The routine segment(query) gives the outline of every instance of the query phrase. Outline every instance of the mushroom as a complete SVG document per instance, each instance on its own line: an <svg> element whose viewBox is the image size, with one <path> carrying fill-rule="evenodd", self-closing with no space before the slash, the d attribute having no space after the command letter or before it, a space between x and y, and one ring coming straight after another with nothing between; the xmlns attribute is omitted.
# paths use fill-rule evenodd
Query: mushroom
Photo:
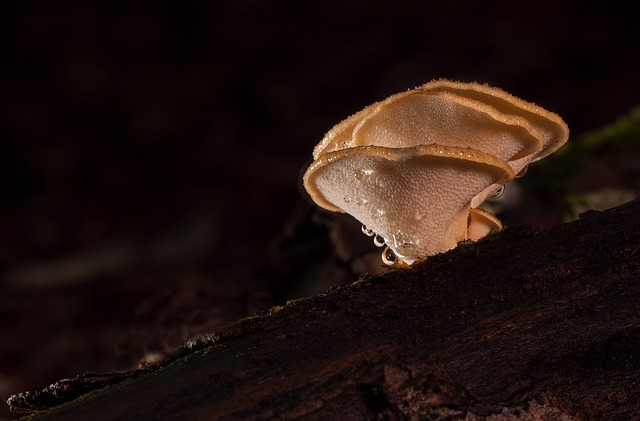
<svg viewBox="0 0 640 421"><path fill-rule="evenodd" d="M445 79L440 79L423 85L417 89L434 92L445 92L465 98L483 103L500 113L509 115L532 128L542 141L541 147L532 153L521 158L513 157L507 161L516 174L524 174L529 163L539 160L553 153L567 142L569 135L569 128L560 116L532 103L525 101L502 90L491 86L477 83L466 83L450 81ZM492 186L475 198L472 204L473 208L478 206L500 186Z"/></svg>
<svg viewBox="0 0 640 421"><path fill-rule="evenodd" d="M391 251L406 263L453 248L461 240L475 241L494 231L502 229L502 223L492 215L477 208L486 198L491 196L531 162L555 151L568 140L568 128L559 116L493 87L476 83L454 82L442 79L430 82L412 90L396 94L363 109L332 128L313 150L314 161L304 176L304 185L314 201L328 210L347 212L381 236ZM428 221L416 217L423 214Z"/></svg>
<svg viewBox="0 0 640 421"><path fill-rule="evenodd" d="M546 156L568 141L568 128L559 116L533 104L513 96L500 89L476 83L461 83L441 79L430 82L412 90L393 95L382 101L372 104L334 127L314 149L314 160L324 153L341 149L370 145L400 148L430 144L473 148L494 155L508 163L517 175L533 160ZM491 186L479 193L472 203L473 207L479 206L485 199L493 194L500 186Z"/></svg>
<svg viewBox="0 0 640 421"><path fill-rule="evenodd" d="M346 149L324 154L308 168L303 178L304 186L316 203L327 210L349 213L382 238L393 254L409 265L421 257L436 254L454 248L457 243L466 239L469 223L470 201L478 192L495 183L503 183L515 176L510 167L501 160L491 155L471 149L436 145L422 145L410 148L390 148L375 146L368 146ZM472 224L475 233L480 224Z"/></svg>
<svg viewBox="0 0 640 421"><path fill-rule="evenodd" d="M447 146L469 147L493 154L505 161L524 157L540 150L543 144L542 136L526 121L511 115L502 113L479 101L445 91L431 90L420 87L415 89L397 94L370 106L348 118L330 130L314 151L314 159L327 152L358 146L381 146L399 148L430 144L439 144Z"/></svg>
<svg viewBox="0 0 640 421"><path fill-rule="evenodd" d="M477 241L492 232L502 231L503 226L500 220L490 213L480 208L471 208L469 214L469 218L467 226L467 231L465 239L473 241Z"/></svg>
<svg viewBox="0 0 640 421"><path fill-rule="evenodd" d="M447 92L482 102L505 114L509 114L524 119L543 136L543 147L530 161L534 161L544 158L559 149L568 140L569 128L560 116L534 104L523 100L497 88L477 83L466 83L450 81L445 79L440 79L425 84L417 89L442 92Z"/></svg>

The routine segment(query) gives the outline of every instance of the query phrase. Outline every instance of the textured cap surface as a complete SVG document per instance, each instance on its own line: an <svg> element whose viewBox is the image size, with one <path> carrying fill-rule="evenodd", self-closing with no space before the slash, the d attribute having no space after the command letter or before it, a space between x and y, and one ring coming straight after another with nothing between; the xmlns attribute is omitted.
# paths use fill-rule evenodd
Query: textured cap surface
<svg viewBox="0 0 640 421"><path fill-rule="evenodd" d="M304 184L314 201L328 210L346 212L384 238L387 245L402 259L411 261L418 257L431 255L448 250L456 246L458 241L465 239L470 201L480 191L494 183L503 182L513 177L513 172L504 162L488 154L469 149L433 145L399 149L376 147L359 147L322 155L305 173Z"/></svg>

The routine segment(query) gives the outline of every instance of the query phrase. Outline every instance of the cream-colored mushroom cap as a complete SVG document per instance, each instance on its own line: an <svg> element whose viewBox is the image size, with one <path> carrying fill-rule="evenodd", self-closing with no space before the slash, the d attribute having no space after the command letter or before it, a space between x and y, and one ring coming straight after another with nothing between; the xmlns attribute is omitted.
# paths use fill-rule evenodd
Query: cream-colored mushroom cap
<svg viewBox="0 0 640 421"><path fill-rule="evenodd" d="M550 155L568 140L568 127L558 115L507 93L501 89L482 84L457 82L441 79L429 82L417 88L388 97L365 108L332 128L313 151L315 160L324 153L357 146L411 147L419 145L436 144L460 147L469 147L494 155L508 163L516 173L520 172L532 161Z"/></svg>
<svg viewBox="0 0 640 421"><path fill-rule="evenodd" d="M322 140L314 147L313 154L313 158L317 159L324 153L332 152L353 147L353 132L355 128L362 119L371 113L380 102L377 102L368 106L356 113L350 116L336 125L326 133Z"/></svg>
<svg viewBox="0 0 640 421"><path fill-rule="evenodd" d="M313 151L315 160L324 153L357 146L378 146L398 148L432 144L460 147L469 147L495 156L509 163L535 155L543 148L544 136L528 120L520 116L502 112L491 105L490 88L501 94L502 90L486 87L478 98L460 95L452 89L448 90L439 85L434 85L437 89L430 90L425 88L428 84L415 89L393 95L382 101L373 104L348 118L331 129Z"/></svg>
<svg viewBox="0 0 640 421"><path fill-rule="evenodd" d="M500 220L490 213L480 208L473 208L470 210L467 229L466 239L473 241L477 241L482 238L493 232L502 230L503 226Z"/></svg>
<svg viewBox="0 0 640 421"><path fill-rule="evenodd" d="M353 146L379 146L397 148L434 144L458 147L467 147L491 154L507 162L525 157L539 150L542 145L542 136L527 123L512 116L501 113L489 106L477 101L446 92L426 92L419 90L415 90L392 96L376 106L374 110L361 120L353 130Z"/></svg>
<svg viewBox="0 0 640 421"><path fill-rule="evenodd" d="M532 159L534 161L546 157L565 144L569 136L569 128L560 116L533 103L525 101L502 90L485 84L457 82L444 79L439 79L425 84L416 89L428 92L445 92L481 102L504 114L515 116L524 119L543 135L543 146Z"/></svg>
<svg viewBox="0 0 640 421"><path fill-rule="evenodd" d="M507 115L510 120L526 127L542 140L539 147L522 156L515 156L506 160L516 174L526 169L528 164L547 156L557 150L568 140L569 130L565 122L556 114L549 111L530 102L525 101L502 90L485 84L457 82L442 79L428 82L415 90L431 93L448 94L483 104L489 110L491 115ZM496 191L501 186L493 185L478 194L472 201L472 207L477 207Z"/></svg>
<svg viewBox="0 0 640 421"><path fill-rule="evenodd" d="M316 203L327 210L349 213L370 229L384 238L387 245L396 255L409 264L418 258L433 255L450 249L466 238L471 199L481 191L495 183L503 183L515 176L511 168L501 160L489 154L467 148L450 147L438 145L428 145L406 148L391 148L376 146L365 146L346 149L323 154L308 168L303 178L304 186Z"/></svg>

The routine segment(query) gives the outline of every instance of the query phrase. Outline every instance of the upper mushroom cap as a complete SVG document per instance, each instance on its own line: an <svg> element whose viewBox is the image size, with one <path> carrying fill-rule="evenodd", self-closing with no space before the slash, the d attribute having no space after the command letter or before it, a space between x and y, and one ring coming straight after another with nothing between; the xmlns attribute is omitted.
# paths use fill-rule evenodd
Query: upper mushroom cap
<svg viewBox="0 0 640 421"><path fill-rule="evenodd" d="M314 201L323 208L333 211L347 212L385 239L386 244L404 261L410 263L419 257L428 256L451 249L466 238L470 205L470 201L478 192L495 183L503 183L515 176L510 167L501 160L491 155L467 148L428 145L401 149L372 146L356 147L323 154L308 168L303 178L304 185Z"/></svg>
<svg viewBox="0 0 640 421"><path fill-rule="evenodd" d="M507 162L517 174L532 161L543 158L558 149L568 140L569 128L558 115L507 93L501 89L482 84L457 82L441 79L429 82L415 89L393 95L367 107L333 127L314 149L314 159L325 153L356 146L410 147L419 145L436 144L460 147L470 147L496 156Z"/></svg>
<svg viewBox="0 0 640 421"><path fill-rule="evenodd" d="M509 94L500 89L476 83L466 83L443 80L435 80L412 90L396 94L373 104L346 119L331 129L314 149L314 159L325 153L356 146L371 145L389 147L409 147L436 143L448 146L469 147L497 156L510 164L516 173L529 163L533 158L545 156L561 146L568 139L568 129L559 116Z"/></svg>
<svg viewBox="0 0 640 421"><path fill-rule="evenodd" d="M525 101L498 88L475 82L456 82L445 79L438 79L424 84L417 89L426 91L447 92L485 103L502 113L524 118L543 136L543 147L532 160L541 159L553 153L566 143L569 138L569 128L559 115L545 109L531 102Z"/></svg>
<svg viewBox="0 0 640 421"><path fill-rule="evenodd" d="M392 96L376 106L374 110L361 120L353 131L353 146L371 145L398 148L432 144L459 147L467 147L491 154L508 163L513 160L525 157L538 151L542 146L542 136L527 123L510 115L504 114L481 102L446 92L430 92L417 89Z"/></svg>
<svg viewBox="0 0 640 421"><path fill-rule="evenodd" d="M380 102L375 102L343 120L326 133L322 140L314 147L313 154L313 158L316 159L322 154L338 150L350 148L353 146L353 132L358 123L370 113L371 113Z"/></svg>

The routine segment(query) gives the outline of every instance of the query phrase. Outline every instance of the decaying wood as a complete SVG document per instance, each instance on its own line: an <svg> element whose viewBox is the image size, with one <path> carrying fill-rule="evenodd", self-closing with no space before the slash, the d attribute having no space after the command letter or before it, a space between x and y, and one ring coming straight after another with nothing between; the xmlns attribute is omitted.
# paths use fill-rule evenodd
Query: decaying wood
<svg viewBox="0 0 640 421"><path fill-rule="evenodd" d="M226 331L186 347L161 363L122 375L84 376L94 381L93 388L107 386L36 415L34 419L338 419L636 419L640 416L640 200L606 211L583 214L580 220L541 232L526 228L514 228L477 243L432 258L410 270L393 270L317 296L292 302L267 314L240 322ZM13 410L43 409L92 388L80 377L36 394L13 396L9 402Z"/></svg>

